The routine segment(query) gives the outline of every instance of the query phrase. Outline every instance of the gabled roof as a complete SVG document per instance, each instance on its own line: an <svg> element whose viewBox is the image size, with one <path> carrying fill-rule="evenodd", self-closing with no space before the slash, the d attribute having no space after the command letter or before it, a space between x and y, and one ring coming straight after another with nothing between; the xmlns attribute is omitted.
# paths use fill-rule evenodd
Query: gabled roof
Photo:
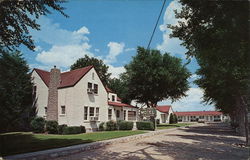
<svg viewBox="0 0 250 160"><path fill-rule="evenodd" d="M136 108L136 107L128 104L117 102L110 102L109 100L108 105L120 107L125 107Z"/></svg>
<svg viewBox="0 0 250 160"><path fill-rule="evenodd" d="M174 113L178 116L197 116L212 115L210 116L218 115L222 115L222 112L216 111L191 111L189 112L176 112Z"/></svg>
<svg viewBox="0 0 250 160"><path fill-rule="evenodd" d="M169 113L169 111L171 107L171 105L164 105L162 106L156 106L156 109L161 112L165 113Z"/></svg>
<svg viewBox="0 0 250 160"><path fill-rule="evenodd" d="M86 75L86 73L94 67L92 66L88 66L83 68L72 70L73 71L64 72L60 74L61 78L61 80L60 84L58 88L70 87L75 85L80 79ZM46 85L49 86L50 76L50 72L42 70L35 68L34 70L36 71Z"/></svg>
<svg viewBox="0 0 250 160"><path fill-rule="evenodd" d="M49 85L50 77L50 72L35 68L34 69L41 78L48 88Z"/></svg>
<svg viewBox="0 0 250 160"><path fill-rule="evenodd" d="M106 86L105 88L108 93L114 93L111 89Z"/></svg>
<svg viewBox="0 0 250 160"><path fill-rule="evenodd" d="M75 85L81 78L85 76L88 71L94 67L92 66L88 66L83 68L73 70L68 72L61 73L61 82L59 87L58 88L70 87Z"/></svg>

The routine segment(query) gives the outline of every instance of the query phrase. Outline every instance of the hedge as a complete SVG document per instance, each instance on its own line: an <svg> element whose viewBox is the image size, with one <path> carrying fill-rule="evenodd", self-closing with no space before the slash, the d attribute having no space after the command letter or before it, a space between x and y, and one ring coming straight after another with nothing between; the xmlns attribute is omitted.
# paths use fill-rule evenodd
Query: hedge
<svg viewBox="0 0 250 160"><path fill-rule="evenodd" d="M80 126L67 126L69 127L64 127L63 130L63 134L77 134L82 133L82 130Z"/></svg>
<svg viewBox="0 0 250 160"><path fill-rule="evenodd" d="M65 124L61 124L63 125L58 125L58 129L57 127L58 131L58 134L63 134L64 127L65 128L68 126Z"/></svg>
<svg viewBox="0 0 250 160"><path fill-rule="evenodd" d="M110 131L117 130L117 123L116 122L111 120L111 121L106 122L106 129L104 130Z"/></svg>
<svg viewBox="0 0 250 160"><path fill-rule="evenodd" d="M133 122L125 121L120 121L118 124L117 122L119 130L132 130L133 128Z"/></svg>
<svg viewBox="0 0 250 160"><path fill-rule="evenodd" d="M31 122L31 127L33 132L36 133L44 133L45 132L44 127L46 122L44 118L42 117L35 117Z"/></svg>
<svg viewBox="0 0 250 160"><path fill-rule="evenodd" d="M46 132L47 130L49 134L57 134L58 132L58 122L56 121L46 121Z"/></svg>
<svg viewBox="0 0 250 160"><path fill-rule="evenodd" d="M153 122L147 121L144 121L140 122L136 122L137 129L140 130L154 130L154 126Z"/></svg>
<svg viewBox="0 0 250 160"><path fill-rule="evenodd" d="M104 122L103 122L99 124L99 131L105 131L106 127Z"/></svg>

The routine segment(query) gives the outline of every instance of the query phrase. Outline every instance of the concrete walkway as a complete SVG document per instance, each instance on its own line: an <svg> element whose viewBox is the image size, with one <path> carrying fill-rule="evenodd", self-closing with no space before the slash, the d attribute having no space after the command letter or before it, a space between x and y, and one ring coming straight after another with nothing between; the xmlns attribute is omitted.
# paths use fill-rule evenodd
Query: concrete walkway
<svg viewBox="0 0 250 160"><path fill-rule="evenodd" d="M229 127L223 124L217 124L203 124L199 126L193 126L186 128L180 128L173 131L173 129L169 134L168 132L150 137L133 141L109 145L102 148L96 149L89 151L82 152L72 155L64 157L60 157L55 160L83 160L87 159L96 160L101 160L105 159L110 160L120 159L133 160L143 159L152 160L209 160L244 160L248 159L248 149L240 145L240 144L244 143L244 137L237 136L231 131Z"/></svg>

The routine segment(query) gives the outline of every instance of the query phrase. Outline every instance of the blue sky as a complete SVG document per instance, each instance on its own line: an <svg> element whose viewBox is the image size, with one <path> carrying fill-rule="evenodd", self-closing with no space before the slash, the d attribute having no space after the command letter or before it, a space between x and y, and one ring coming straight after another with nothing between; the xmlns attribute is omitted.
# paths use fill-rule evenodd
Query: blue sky
<svg viewBox="0 0 250 160"><path fill-rule="evenodd" d="M74 63L77 59L86 55L93 56L103 60L108 65L113 77L117 77L120 73L124 72L123 66L129 63L131 59L136 53L137 46L142 46L146 47L152 32L163 1L159 0L72 0L62 5L66 8L65 13L69 15L69 18L65 18L60 14L56 12L52 12L52 14L45 17L41 17L37 22L42 26L40 31L30 30L36 45L36 51L34 52L28 50L27 48L23 47L21 49L31 68L35 67L47 70L56 65L63 71L69 70L69 66ZM181 6L177 1L167 1L162 16L160 20L150 47L158 49L163 52L167 52L182 59L185 64L185 54L186 49L179 44L182 42L177 39L170 39L169 35L172 31L165 26L168 24L176 24L178 19L175 19L173 10L180 10ZM188 96L172 104L175 110L181 111L200 110L214 110L213 106L200 104L203 91L191 82L198 77L194 73L198 66L194 58L187 68L194 74L189 78L191 89L187 92ZM170 101L163 101L158 104L170 104Z"/></svg>

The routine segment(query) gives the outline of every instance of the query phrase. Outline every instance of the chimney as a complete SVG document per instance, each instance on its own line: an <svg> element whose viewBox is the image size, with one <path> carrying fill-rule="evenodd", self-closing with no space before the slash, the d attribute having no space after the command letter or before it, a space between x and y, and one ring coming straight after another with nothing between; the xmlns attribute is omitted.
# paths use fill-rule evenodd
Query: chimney
<svg viewBox="0 0 250 160"><path fill-rule="evenodd" d="M49 90L48 97L47 114L47 120L53 120L58 121L58 88L60 84L60 70L56 68L56 66L55 65L53 69L51 69L50 73Z"/></svg>

